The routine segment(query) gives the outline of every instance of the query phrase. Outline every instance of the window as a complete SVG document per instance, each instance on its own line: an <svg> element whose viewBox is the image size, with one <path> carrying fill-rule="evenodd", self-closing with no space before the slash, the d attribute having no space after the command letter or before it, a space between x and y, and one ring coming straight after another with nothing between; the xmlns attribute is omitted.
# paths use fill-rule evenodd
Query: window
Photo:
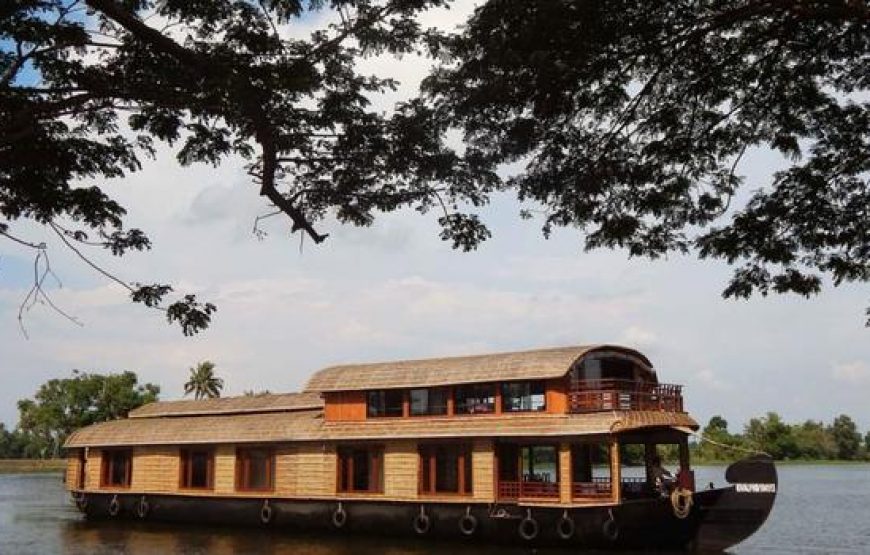
<svg viewBox="0 0 870 555"><path fill-rule="evenodd" d="M274 488L274 456L270 449L262 448L246 448L237 450L236 465L236 486L238 490L259 491L268 491Z"/></svg>
<svg viewBox="0 0 870 555"><path fill-rule="evenodd" d="M583 443L571 446L571 469L572 497L610 497L612 492L611 475L611 462L609 445L602 443Z"/></svg>
<svg viewBox="0 0 870 555"><path fill-rule="evenodd" d="M378 447L348 447L338 449L338 491L352 493L366 492L371 493L378 493L382 492L383 481L382 448Z"/></svg>
<svg viewBox="0 0 870 555"><path fill-rule="evenodd" d="M465 494L472 494L472 462L471 451L467 446L459 445L433 445L420 447L420 458L421 464L419 489L421 494L438 494L442 493Z"/></svg>
<svg viewBox="0 0 870 555"><path fill-rule="evenodd" d="M542 411L546 410L546 401L545 384L541 381L534 381L532 382L511 382L502 384L503 412L510 412L537 411Z"/></svg>
<svg viewBox="0 0 870 555"><path fill-rule="evenodd" d="M557 452L555 446L545 445L522 446L521 451L522 482L534 482L552 484L558 484L558 465Z"/></svg>
<svg viewBox="0 0 870 555"><path fill-rule="evenodd" d="M207 449L182 449L180 455L180 487L191 489L213 489L213 482L214 456L212 451Z"/></svg>
<svg viewBox="0 0 870 555"><path fill-rule="evenodd" d="M369 391L367 394L367 417L399 417L403 416L404 393L403 390L380 390L378 391Z"/></svg>
<svg viewBox="0 0 870 555"><path fill-rule="evenodd" d="M495 409L495 386L492 384L478 384L472 385L459 386L455 390L455 414L470 414L493 413Z"/></svg>
<svg viewBox="0 0 870 555"><path fill-rule="evenodd" d="M426 389L414 389L410 390L410 413L412 416L435 415L446 415L448 412L448 390L445 388L430 388Z"/></svg>
<svg viewBox="0 0 870 555"><path fill-rule="evenodd" d="M130 487L132 471L132 452L129 450L107 450L102 453L101 482L101 487L118 487L125 488Z"/></svg>

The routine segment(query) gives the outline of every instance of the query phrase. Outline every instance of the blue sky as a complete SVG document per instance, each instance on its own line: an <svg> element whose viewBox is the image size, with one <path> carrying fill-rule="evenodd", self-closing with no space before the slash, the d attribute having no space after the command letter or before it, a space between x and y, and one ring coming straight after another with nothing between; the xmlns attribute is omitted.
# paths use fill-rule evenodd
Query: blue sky
<svg viewBox="0 0 870 555"><path fill-rule="evenodd" d="M300 244L279 218L269 222L270 236L261 242L250 233L254 217L269 210L237 160L217 167L179 168L169 150L163 149L158 159L127 179L97 183L129 208L128 226L145 228L154 242L154 251L117 259L99 252L96 258L129 281L164 281L218 303L219 309L213 328L194 338L185 338L159 314L128 303L124 292L93 273L38 226L15 224L15 233L49 243L52 264L64 287L50 286L54 300L85 323L78 328L39 304L24 315L30 339L25 339L18 328L17 311L31 280L33 253L4 241L0 249L0 422L16 422L15 400L30 395L47 379L69 375L73 369L101 372L131 370L163 387L163 398L180 398L188 367L208 358L227 383L226 395L249 390L289 391L301 387L312 372L331 363L464 354L610 341L636 347L651 357L662 381L686 385L687 407L701 421L720 413L737 429L749 418L773 409L789 420L820 419L828 421L843 412L853 415L863 431L870 429L870 330L863 327L863 310L870 301L866 287L829 288L815 298L773 297L729 302L719 297L731 270L726 265L677 256L661 261L631 260L618 250L584 253L578 232L560 229L549 241L540 236L540 222L518 219L519 204L509 196L498 196L480 213L495 235L476 252L460 254L438 239L434 216L403 212L385 215L372 228L358 229L325 222L321 227L332 235L324 245ZM367 69L398 73L404 85L383 104L413 93L426 67L417 60L366 60ZM760 186L781 161L770 153L757 152L743 165L750 188ZM463 16L456 11L432 15L433 24L454 25Z"/></svg>

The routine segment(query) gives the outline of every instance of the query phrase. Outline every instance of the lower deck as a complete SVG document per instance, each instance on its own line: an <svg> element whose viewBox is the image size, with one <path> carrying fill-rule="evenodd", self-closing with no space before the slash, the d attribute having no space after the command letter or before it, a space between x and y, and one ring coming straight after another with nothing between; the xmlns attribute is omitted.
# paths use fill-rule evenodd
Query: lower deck
<svg viewBox="0 0 870 555"><path fill-rule="evenodd" d="M582 507L591 505L614 506L626 500L659 496L650 462L657 457L680 460L679 469L672 468L679 484L693 490L686 434L670 429L642 434L563 438L545 441L533 438L482 438L444 441L400 440L369 442L305 442L261 445L239 444L172 446L141 446L76 449L69 452L67 475L68 489L77 492L301 500L357 500L455 504L498 503L522 506Z"/></svg>

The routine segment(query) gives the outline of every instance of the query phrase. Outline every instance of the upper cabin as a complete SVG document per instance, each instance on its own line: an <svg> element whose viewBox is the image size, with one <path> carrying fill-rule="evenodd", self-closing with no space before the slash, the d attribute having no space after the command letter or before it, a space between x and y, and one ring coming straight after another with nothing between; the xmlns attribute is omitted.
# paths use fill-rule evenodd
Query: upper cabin
<svg viewBox="0 0 870 555"><path fill-rule="evenodd" d="M471 417L487 415L574 414L604 411L650 411L683 412L681 386L659 383L655 371L647 358L635 351L621 347L604 345L548 349L513 353L367 364L335 366L317 372L308 383L306 391L321 393L324 401L324 421L331 422L400 419Z"/></svg>

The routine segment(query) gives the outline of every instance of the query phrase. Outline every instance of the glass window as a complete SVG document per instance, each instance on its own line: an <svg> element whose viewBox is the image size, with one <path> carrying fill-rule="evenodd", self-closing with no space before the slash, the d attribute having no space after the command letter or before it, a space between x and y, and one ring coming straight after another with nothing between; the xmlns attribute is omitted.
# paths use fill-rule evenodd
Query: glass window
<svg viewBox="0 0 870 555"><path fill-rule="evenodd" d="M424 446L420 447L421 473L420 492L426 494L447 493L470 494L472 490L472 469L471 450L465 445L438 445L436 446Z"/></svg>
<svg viewBox="0 0 870 555"><path fill-rule="evenodd" d="M104 487L129 487L131 482L132 466L132 452L129 450L107 450L102 453L101 484Z"/></svg>
<svg viewBox="0 0 870 555"><path fill-rule="evenodd" d="M448 408L447 406L448 392L446 388L428 388L426 389L414 389L410 390L410 413L412 416L435 415L446 415Z"/></svg>
<svg viewBox="0 0 870 555"><path fill-rule="evenodd" d="M203 489L211 489L213 486L213 451L206 449L184 449L181 451L180 484L182 488Z"/></svg>
<svg viewBox="0 0 870 555"><path fill-rule="evenodd" d="M558 483L558 465L557 452L555 446L545 445L541 446L523 446L521 450L522 481L527 482Z"/></svg>
<svg viewBox="0 0 870 555"><path fill-rule="evenodd" d="M338 475L338 492L381 492L383 483L382 447L349 447L347 448L339 448L338 453L339 470Z"/></svg>
<svg viewBox="0 0 870 555"><path fill-rule="evenodd" d="M511 382L502 384L502 397L503 411L508 412L537 411L542 411L546 410L546 398L545 385L543 381L535 381L531 382Z"/></svg>
<svg viewBox="0 0 870 555"><path fill-rule="evenodd" d="M403 410L404 394L403 390L380 390L376 391L369 391L367 394L367 417L394 417L403 415Z"/></svg>
<svg viewBox="0 0 870 555"><path fill-rule="evenodd" d="M493 413L495 409L495 388L494 384L477 384L461 386L455 388L455 414L480 414Z"/></svg>
<svg viewBox="0 0 870 555"><path fill-rule="evenodd" d="M237 490L273 490L274 478L274 455L270 450L262 448L237 449Z"/></svg>

